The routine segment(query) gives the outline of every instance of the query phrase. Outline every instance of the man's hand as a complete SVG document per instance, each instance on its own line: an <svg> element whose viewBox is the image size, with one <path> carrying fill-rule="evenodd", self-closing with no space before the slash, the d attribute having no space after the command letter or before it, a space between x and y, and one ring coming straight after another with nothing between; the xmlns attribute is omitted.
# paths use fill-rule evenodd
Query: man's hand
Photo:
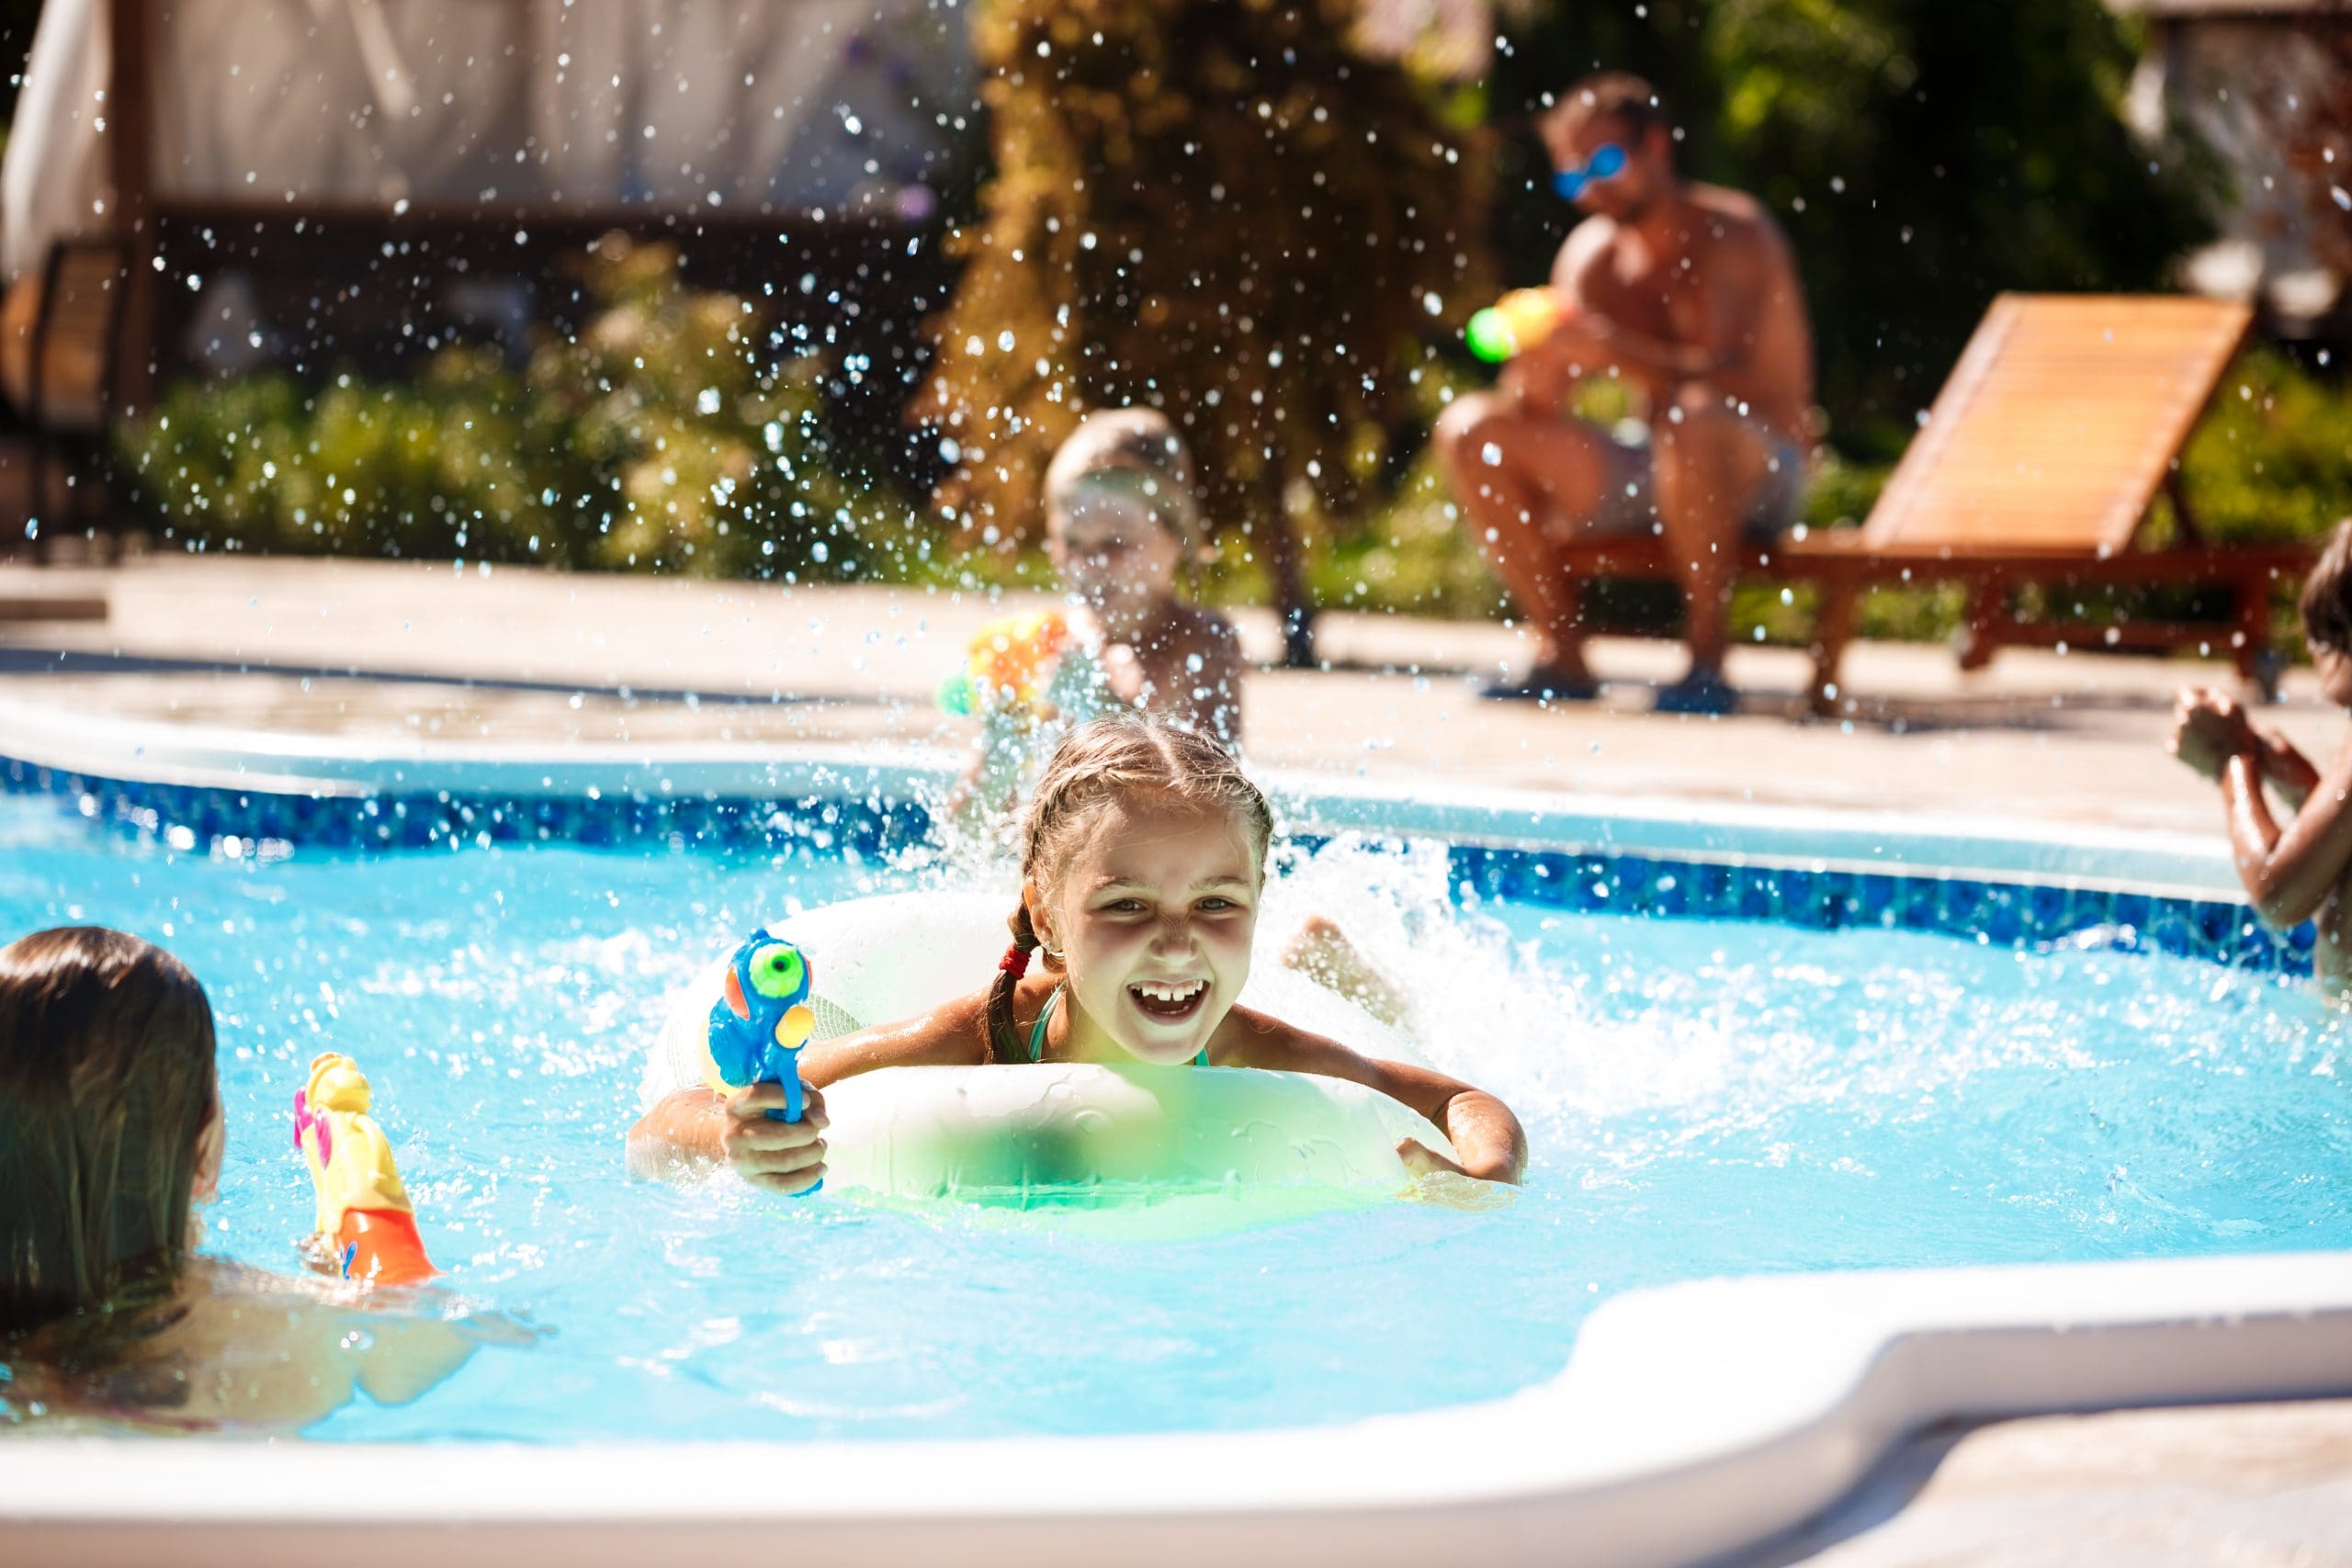
<svg viewBox="0 0 2352 1568"><path fill-rule="evenodd" d="M784 1109L787 1101L782 1085L767 1081L730 1092L721 1102L727 1117L720 1129L720 1149L729 1166L748 1183L765 1191L794 1195L812 1188L824 1178L826 1147L820 1134L830 1122L820 1092L803 1084L804 1110L800 1122L788 1122L768 1119L768 1111Z"/></svg>
<svg viewBox="0 0 2352 1568"><path fill-rule="evenodd" d="M1577 309L1565 312L1546 334L1520 352L1502 369L1498 388L1521 412L1557 418L1577 378L1605 368L1614 361L1607 347L1609 323Z"/></svg>
<svg viewBox="0 0 2352 1568"><path fill-rule="evenodd" d="M2177 702L2168 744L2173 754L2206 780L2217 782L2230 757L2258 748L2258 737L2244 708L2227 694L2208 689L2183 689Z"/></svg>

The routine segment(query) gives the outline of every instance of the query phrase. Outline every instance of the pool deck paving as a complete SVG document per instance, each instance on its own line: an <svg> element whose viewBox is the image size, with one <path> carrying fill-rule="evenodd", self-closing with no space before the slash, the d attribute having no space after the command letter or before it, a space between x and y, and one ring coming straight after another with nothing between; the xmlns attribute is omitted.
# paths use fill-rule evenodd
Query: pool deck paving
<svg viewBox="0 0 2352 1568"><path fill-rule="evenodd" d="M210 557L146 558L111 568L0 566L0 697L129 718L347 738L406 750L494 747L543 754L579 742L762 753L779 745L845 751L884 741L956 759L969 725L937 712L932 694L986 621L1046 597L566 575L521 569ZM1876 809L2219 834L2215 794L2162 754L2172 694L2184 683L2233 684L2225 663L2012 650L1971 675L1942 648L1861 643L1849 656L1844 712L1826 719L1804 712L1804 657L1771 647L1736 649L1728 672L1745 694L1740 713L1716 720L1651 713L1650 688L1680 673L1682 654L1669 644L1597 638L1591 658L1609 685L1599 702L1552 706L1482 700L1476 684L1525 664L1524 637L1500 625L1331 613L1319 625L1324 671L1256 670L1244 694L1246 747L1258 763L1338 776L1687 800ZM1939 1568L1948 1565L2352 1564L2352 1400L2030 1418L1922 1438L1889 1460L1863 1489L1807 1533L1736 1560L1745 1567ZM2344 725L2299 670L2267 716L2316 755L2335 745ZM1250 656L1271 658L1278 628L1267 612L1237 615ZM79 600L106 602L105 620L43 617Z"/></svg>
<svg viewBox="0 0 2352 1568"><path fill-rule="evenodd" d="M447 742L539 750L577 739L647 746L853 748L884 740L958 754L969 724L938 713L932 695L989 619L1048 599L867 587L790 587L435 566L212 557L151 558L114 570L0 568L0 602L105 597L106 621L0 620L0 695L169 721L366 738L401 747ZM1746 694L1739 714L1716 720L1651 713L1651 687L1681 672L1683 654L1667 642L1596 638L1591 659L1609 685L1599 702L1548 705L1481 699L1476 684L1525 665L1524 636L1503 625L1332 613L1319 626L1327 671L1258 670L1245 690L1245 741L1258 763L1321 773L1630 796L1938 812L2216 833L2221 818L2214 793L2161 753L2172 696L2182 683L2233 683L2225 664L2014 649L1971 675L1941 647L1860 643L1848 659L1849 709L1826 719L1804 713L1805 656L1776 647L1736 649L1729 672ZM2307 671L2293 672L2273 717L2306 749L2331 746L2341 721L2322 707ZM1272 615L1237 615L1250 654L1270 658L1277 641Z"/></svg>

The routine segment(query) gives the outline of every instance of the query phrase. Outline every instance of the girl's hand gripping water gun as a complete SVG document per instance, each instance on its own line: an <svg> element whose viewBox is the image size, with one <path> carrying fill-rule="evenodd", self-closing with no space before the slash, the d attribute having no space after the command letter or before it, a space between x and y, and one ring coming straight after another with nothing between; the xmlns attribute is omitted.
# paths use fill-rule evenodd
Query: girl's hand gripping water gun
<svg viewBox="0 0 2352 1568"><path fill-rule="evenodd" d="M797 944L775 937L763 926L747 938L730 959L720 998L710 1008L707 1042L709 1063L706 1076L712 1089L721 1094L762 1082L779 1082L786 1099L786 1110L768 1112L769 1118L795 1123L802 1118L805 1099L796 1059L814 1031L816 1016L807 1004L812 985L809 966Z"/></svg>
<svg viewBox="0 0 2352 1568"><path fill-rule="evenodd" d="M317 1197L316 1224L319 1235L333 1248L342 1278L373 1285L404 1285L427 1280L438 1272L426 1254L387 1137L369 1111L372 1097L369 1082L348 1056L327 1052L312 1059L307 1087L293 1097L294 1139L304 1156Z"/></svg>
<svg viewBox="0 0 2352 1568"><path fill-rule="evenodd" d="M969 647L965 666L950 676L939 689L938 701L942 710L960 716L999 708L1032 720L1050 716L1046 691L1057 659L1071 639L1068 621L1057 612L1046 611L1004 617L983 627Z"/></svg>

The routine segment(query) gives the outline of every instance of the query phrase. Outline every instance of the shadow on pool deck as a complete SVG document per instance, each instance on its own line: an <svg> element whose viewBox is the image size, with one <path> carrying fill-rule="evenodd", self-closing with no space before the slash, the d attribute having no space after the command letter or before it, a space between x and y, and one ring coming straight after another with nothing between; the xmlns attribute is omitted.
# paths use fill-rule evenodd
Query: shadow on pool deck
<svg viewBox="0 0 2352 1568"><path fill-rule="evenodd" d="M426 685L492 692L595 697L623 702L682 703L768 706L822 701L818 697L780 691L763 695L747 692L665 687L605 686L495 676L457 675L346 665L338 666L150 655L65 648L0 647L0 675L163 675L184 676L257 675L290 680L341 681L393 686Z"/></svg>
<svg viewBox="0 0 2352 1568"><path fill-rule="evenodd" d="M2219 1563L2331 1565L2352 1563L2352 1402L2339 1399L2059 1416L1929 1428L1896 1449L1838 1506L1779 1540L1711 1562L1706 1568L2200 1568Z"/></svg>

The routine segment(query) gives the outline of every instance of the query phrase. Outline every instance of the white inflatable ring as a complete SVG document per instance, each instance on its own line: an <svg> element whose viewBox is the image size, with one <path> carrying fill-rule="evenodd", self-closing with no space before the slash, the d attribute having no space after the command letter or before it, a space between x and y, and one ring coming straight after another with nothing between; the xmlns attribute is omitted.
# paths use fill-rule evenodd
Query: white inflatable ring
<svg viewBox="0 0 2352 1568"><path fill-rule="evenodd" d="M910 1200L958 1197L1019 1204L1278 1189L1363 1197L1402 1192L1410 1185L1395 1148L1407 1136L1450 1154L1450 1144L1426 1119L1386 1096L1344 1079L1248 1069L1136 1065L1114 1067L1082 1064L887 1069L845 1079L827 1089L829 1184ZM1006 947L1006 895L909 894L858 900L795 915L769 928L800 945L810 960L819 1039L922 1012L980 988ZM1416 1060L1403 1039L1347 1000L1281 966L1272 953L1260 953L1242 1000L1374 1056ZM702 1031L725 968L721 959L703 982L674 998L647 1075L646 1100L700 1080Z"/></svg>

